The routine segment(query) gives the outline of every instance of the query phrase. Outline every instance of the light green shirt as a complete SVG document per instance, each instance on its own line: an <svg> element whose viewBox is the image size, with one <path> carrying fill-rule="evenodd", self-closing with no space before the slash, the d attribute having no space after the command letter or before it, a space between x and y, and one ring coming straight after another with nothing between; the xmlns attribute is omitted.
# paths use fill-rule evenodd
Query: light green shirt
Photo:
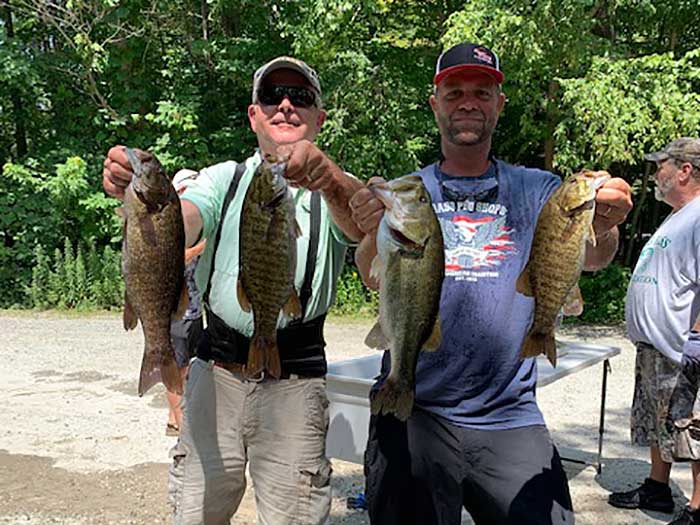
<svg viewBox="0 0 700 525"><path fill-rule="evenodd" d="M237 299L237 286L239 266L239 238L240 216L246 192L256 169L261 163L261 156L257 153L245 161L246 169L227 211L216 255L215 271L211 279L208 304L211 310L231 327L250 338L253 332L253 315L241 309ZM211 267L215 238L224 199L235 173L237 162L229 161L203 169L199 176L187 189L181 198L192 202L199 210L203 220L203 237L208 240L197 267L195 278L199 290L204 294ZM337 280L343 266L346 249L350 242L333 222L325 201L321 198L321 215L318 250L311 294L304 319L309 320L327 312L334 300ZM295 279L295 287L298 292L303 284L310 233L310 212L311 192L303 189L291 188L296 204L296 218L303 235L297 239L297 261ZM278 327L285 327L290 320L281 315L278 319Z"/></svg>

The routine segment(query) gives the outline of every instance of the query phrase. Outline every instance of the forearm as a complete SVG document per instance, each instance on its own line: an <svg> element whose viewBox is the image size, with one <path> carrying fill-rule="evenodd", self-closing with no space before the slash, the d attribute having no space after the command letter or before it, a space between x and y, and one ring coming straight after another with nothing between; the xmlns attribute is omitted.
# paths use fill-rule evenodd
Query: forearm
<svg viewBox="0 0 700 525"><path fill-rule="evenodd" d="M181 202L181 207L185 233L185 244L186 248L189 248L198 242L200 239L203 227L203 223L201 215L198 208L190 201L182 199Z"/></svg>
<svg viewBox="0 0 700 525"><path fill-rule="evenodd" d="M613 259L617 251L619 240L619 231L616 226L596 236L596 246L591 243L587 243L584 264L584 270L589 271L596 271L606 267Z"/></svg>
<svg viewBox="0 0 700 525"><path fill-rule="evenodd" d="M321 191L321 193L328 206L334 222L342 231L347 237L353 241L358 241L362 239L363 234L352 219L351 210L348 203L351 197L360 189L364 187L363 183L359 180L348 175L338 168L333 174L333 182L325 189Z"/></svg>
<svg viewBox="0 0 700 525"><path fill-rule="evenodd" d="M355 253L355 261L361 278L363 282L368 288L376 290L379 288L379 281L371 276L371 266L373 261L377 254L376 241L376 234L368 234L361 241Z"/></svg>

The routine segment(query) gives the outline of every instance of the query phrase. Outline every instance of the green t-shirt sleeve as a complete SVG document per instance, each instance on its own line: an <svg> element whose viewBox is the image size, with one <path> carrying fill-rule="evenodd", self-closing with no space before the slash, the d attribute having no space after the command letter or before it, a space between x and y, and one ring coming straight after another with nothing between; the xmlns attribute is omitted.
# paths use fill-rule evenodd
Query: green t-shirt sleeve
<svg viewBox="0 0 700 525"><path fill-rule="evenodd" d="M222 204L235 172L236 162L230 161L203 169L200 174L187 188L181 197L182 200L187 200L193 203L198 209L202 218L203 224L202 238L213 238L220 219Z"/></svg>
<svg viewBox="0 0 700 525"><path fill-rule="evenodd" d="M355 247L359 244L357 242L352 240L346 236L342 230L335 224L329 211L328 213L329 217L330 229L333 237L335 241L344 246L349 247Z"/></svg>

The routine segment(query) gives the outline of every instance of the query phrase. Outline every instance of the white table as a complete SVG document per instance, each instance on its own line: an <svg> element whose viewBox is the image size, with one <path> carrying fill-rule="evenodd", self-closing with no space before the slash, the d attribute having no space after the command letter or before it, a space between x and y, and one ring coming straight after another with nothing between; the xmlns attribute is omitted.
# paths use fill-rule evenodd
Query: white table
<svg viewBox="0 0 700 525"><path fill-rule="evenodd" d="M327 439L327 456L361 464L367 440L370 413L369 408L369 392L380 370L381 352L372 355L328 364L327 380L330 415L330 424ZM609 360L620 353L620 348L577 342L558 342L559 354L557 366L553 368L543 355L537 359L538 373L538 387L544 387L562 378L602 362L603 366L599 427L598 452L596 467L600 474L604 431L607 376L610 367ZM561 458L570 461L580 463L584 462L567 458Z"/></svg>

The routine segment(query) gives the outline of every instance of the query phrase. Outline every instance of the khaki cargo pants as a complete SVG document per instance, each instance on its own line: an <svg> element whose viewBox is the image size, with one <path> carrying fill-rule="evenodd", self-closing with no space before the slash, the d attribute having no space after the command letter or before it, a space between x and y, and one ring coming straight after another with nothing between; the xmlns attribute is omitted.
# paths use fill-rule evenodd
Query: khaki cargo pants
<svg viewBox="0 0 700 525"><path fill-rule="evenodd" d="M198 358L191 363L184 399L184 418L179 442L171 452L173 462L170 469L169 496L174 508L173 525L227 525L240 504L246 488L246 468L247 464L255 491L258 523L265 525L303 524L312 525L327 523L331 505L330 464L325 455L325 443L328 425L328 404L325 378L304 378L253 382Z"/></svg>

